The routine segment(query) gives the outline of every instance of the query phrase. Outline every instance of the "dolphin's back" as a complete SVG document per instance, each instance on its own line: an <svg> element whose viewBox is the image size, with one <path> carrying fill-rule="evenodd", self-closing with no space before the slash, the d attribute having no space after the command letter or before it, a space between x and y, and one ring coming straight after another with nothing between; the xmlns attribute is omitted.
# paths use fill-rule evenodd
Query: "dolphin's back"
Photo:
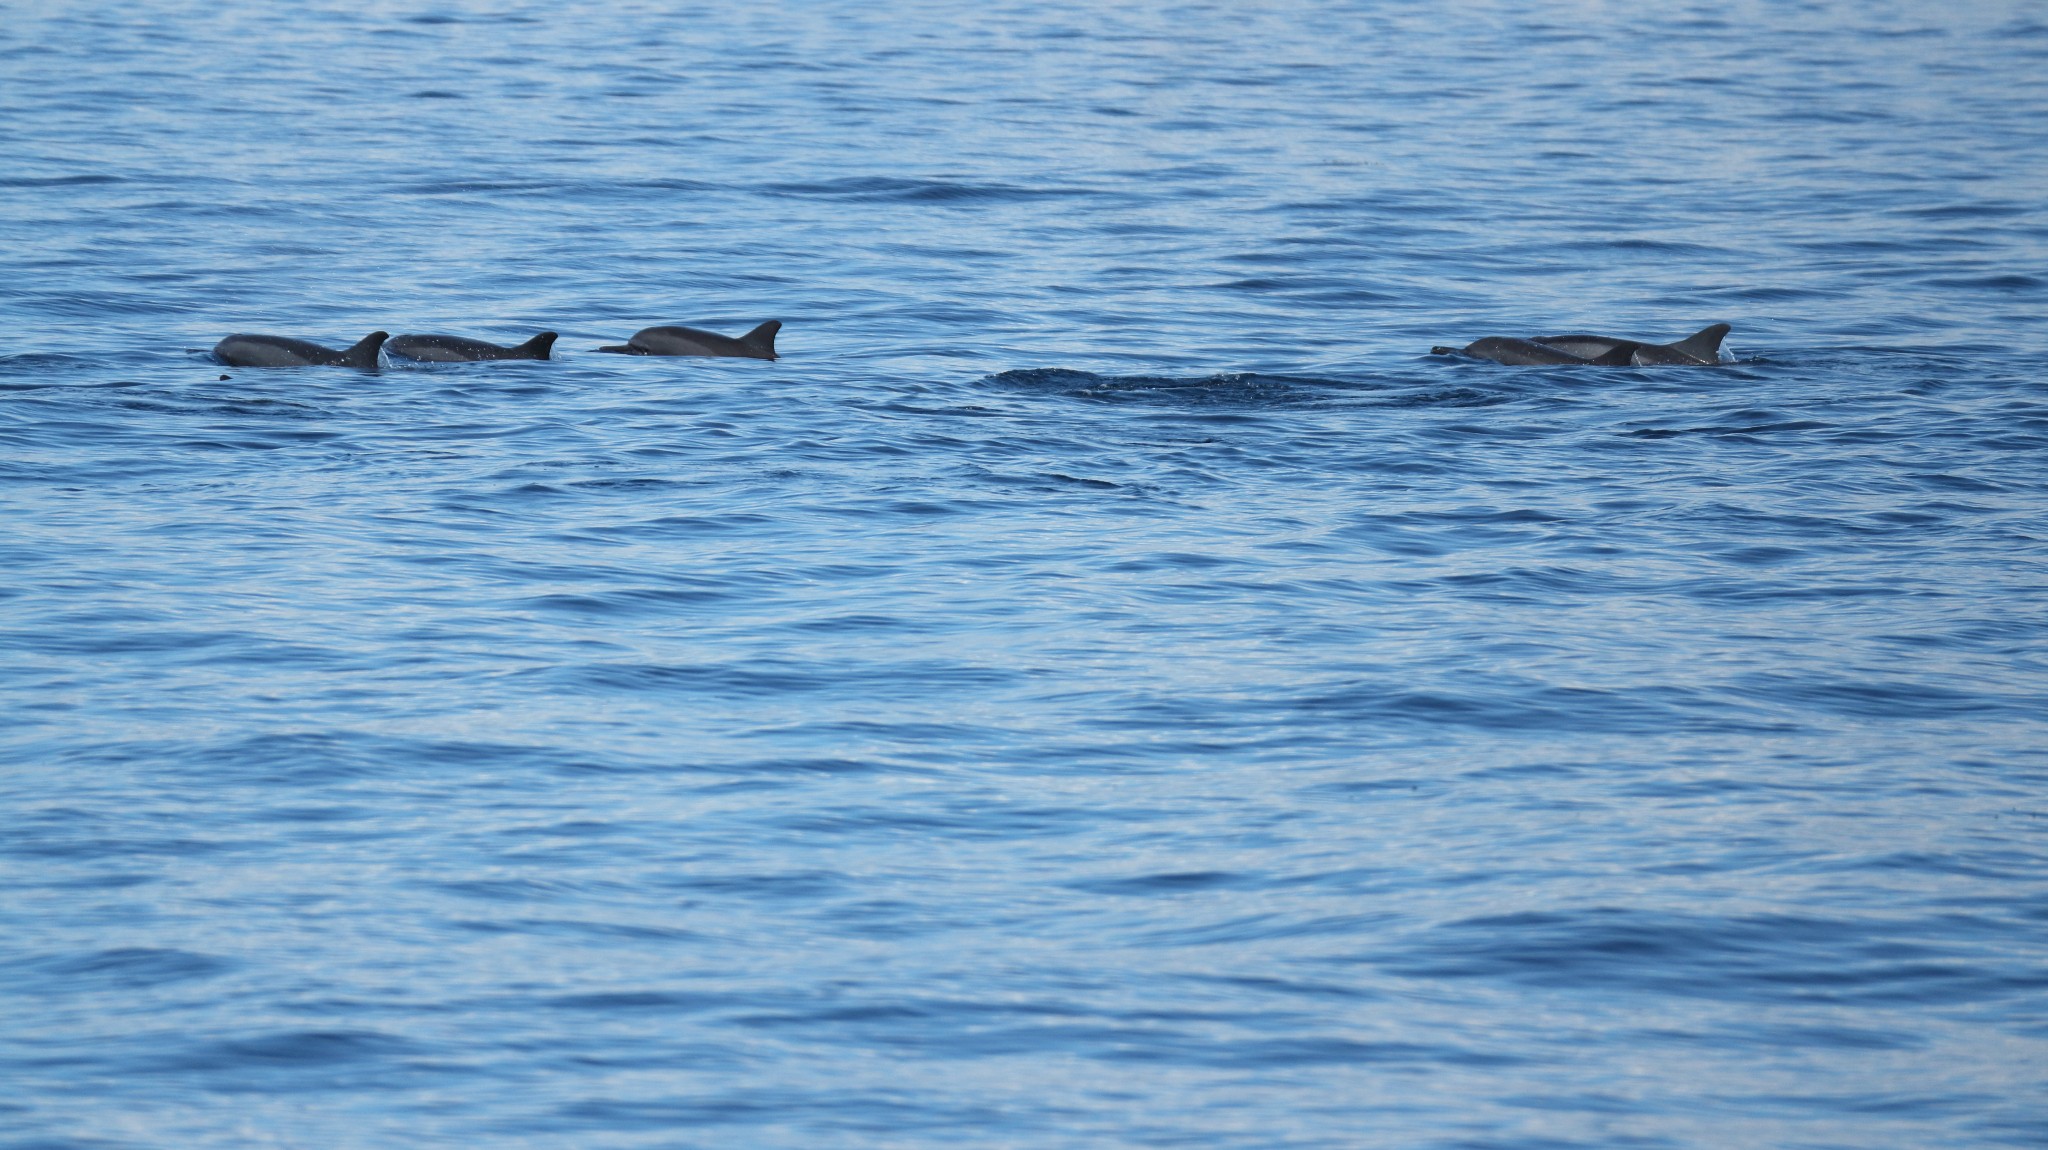
<svg viewBox="0 0 2048 1150"><path fill-rule="evenodd" d="M508 347L469 338L445 335L401 335L390 340L386 346L394 354L418 361L433 362L467 362L493 360L527 359L544 360L550 358L550 350L557 337L555 332L544 332L521 344Z"/></svg>
<svg viewBox="0 0 2048 1150"><path fill-rule="evenodd" d="M372 333L348 349L337 351L303 340L273 335L237 333L221 340L213 350L214 357L221 363L231 366L256 367L341 366L375 368L378 352L387 335L381 331Z"/></svg>
<svg viewBox="0 0 2048 1150"><path fill-rule="evenodd" d="M1459 349L1433 347L1433 353L1455 352L1508 365L1555 365L1586 364L1604 366L1706 365L1720 363L1720 344L1731 329L1727 323L1717 323L1675 343L1660 345L1613 337L1579 333L1541 337L1533 340L1510 337L1486 337Z"/></svg>
<svg viewBox="0 0 2048 1150"><path fill-rule="evenodd" d="M400 335L389 340L386 346L392 354L408 359L427 362L459 362L480 358L472 353L473 347L487 349L495 346L457 337L436 335Z"/></svg>
<svg viewBox="0 0 2048 1150"><path fill-rule="evenodd" d="M741 337L736 338L685 326L666 326L647 328L636 333L626 345L601 348L597 350L644 355L750 358L772 360L779 358L774 347L774 338L781 325L779 321L768 320Z"/></svg>
<svg viewBox="0 0 2048 1150"><path fill-rule="evenodd" d="M706 331L682 326L659 326L640 330L630 338L628 346L643 354L666 356L723 356L736 354L733 349L738 341Z"/></svg>
<svg viewBox="0 0 2048 1150"><path fill-rule="evenodd" d="M214 357L222 363L231 366L266 367L304 366L325 363L334 354L331 350L308 342L283 337L237 333L224 338L213 349Z"/></svg>
<svg viewBox="0 0 2048 1150"><path fill-rule="evenodd" d="M1634 351L1642 345L1636 341L1585 334L1569 334L1557 336L1545 336L1535 341L1596 364L1620 366L1629 364Z"/></svg>
<svg viewBox="0 0 2048 1150"><path fill-rule="evenodd" d="M1467 346L1463 351L1468 355L1509 365L1554 365L1587 364L1590 360L1542 342L1510 337L1486 337Z"/></svg>

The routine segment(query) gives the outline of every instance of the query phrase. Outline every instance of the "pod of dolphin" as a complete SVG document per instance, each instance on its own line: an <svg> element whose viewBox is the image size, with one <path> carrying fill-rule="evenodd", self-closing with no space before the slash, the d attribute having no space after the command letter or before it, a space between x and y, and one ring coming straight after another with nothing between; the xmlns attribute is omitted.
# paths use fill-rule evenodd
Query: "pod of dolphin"
<svg viewBox="0 0 2048 1150"><path fill-rule="evenodd" d="M543 332L518 345L505 346L459 336L433 334L396 336L377 330L346 349L336 350L295 338L262 334L233 334L218 342L211 354L223 365L245 367L343 366L374 371L379 365L380 351L398 359L420 362L462 362L551 359L557 332ZM685 326L659 326L640 330L624 344L596 348L599 352L648 356L682 356L778 359L773 340L782 323L770 319L737 338Z"/></svg>
<svg viewBox="0 0 2048 1150"><path fill-rule="evenodd" d="M221 364L245 367L342 366L374 371L380 364L380 352L414 362L468 362L523 359L548 360L558 333L543 332L514 347L451 335L390 335L379 330L341 351L291 337L241 333L225 337L212 351ZM1514 366L1574 365L1628 367L1719 364L1721 342L1732 328L1719 322L1681 340L1665 344L1589 334L1571 334L1532 338L1488 336L1460 348L1436 346L1431 354L1464 356ZM736 338L685 326L654 326L637 332L624 344L595 348L597 352L649 356L778 359L773 343L782 323L771 319Z"/></svg>

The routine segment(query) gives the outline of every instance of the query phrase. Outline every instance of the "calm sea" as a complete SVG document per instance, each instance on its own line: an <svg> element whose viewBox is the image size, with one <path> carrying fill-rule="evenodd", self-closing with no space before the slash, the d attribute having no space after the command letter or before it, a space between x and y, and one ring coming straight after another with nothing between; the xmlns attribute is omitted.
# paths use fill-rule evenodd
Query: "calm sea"
<svg viewBox="0 0 2048 1150"><path fill-rule="evenodd" d="M12 4L0 35L0 1149L876 1147L1961 1148L2048 1146L2048 12L2036 3L1276 3L322 4ZM285 371L222 369L205 352L229 332L278 332L342 347L372 330L561 340L555 362ZM1428 355L1430 345L1579 329L1671 341L1718 320L1735 326L1718 369L1516 369ZM782 319L779 363L592 355L655 323L738 332Z"/></svg>

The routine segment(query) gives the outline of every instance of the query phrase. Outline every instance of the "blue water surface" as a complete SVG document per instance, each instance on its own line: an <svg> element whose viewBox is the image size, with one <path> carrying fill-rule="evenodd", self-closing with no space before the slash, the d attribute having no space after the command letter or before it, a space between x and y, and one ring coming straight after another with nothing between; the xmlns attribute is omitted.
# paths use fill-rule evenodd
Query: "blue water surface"
<svg viewBox="0 0 2048 1150"><path fill-rule="evenodd" d="M18 4L0 26L0 1148L196 1147L1991 1147L2048 1145L2048 18L2037 3L1275 3L325 4ZM279 332L344 347L371 330L562 338L555 362L293 370L222 369L205 352L231 331ZM1671 341L1718 320L1735 326L1721 368L1510 368L1427 353L1486 335L1588 330ZM779 363L592 355L654 323L738 333L771 316L784 321Z"/></svg>

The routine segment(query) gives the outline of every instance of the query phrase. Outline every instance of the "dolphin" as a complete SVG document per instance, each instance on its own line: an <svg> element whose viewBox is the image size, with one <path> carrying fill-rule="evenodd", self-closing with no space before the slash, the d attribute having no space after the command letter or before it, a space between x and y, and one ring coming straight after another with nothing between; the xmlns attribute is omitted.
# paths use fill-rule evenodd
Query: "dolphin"
<svg viewBox="0 0 2048 1150"><path fill-rule="evenodd" d="M684 326L652 327L639 331L624 345L598 347L596 351L635 355L666 356L738 357L771 360L778 359L774 346L774 338L781 325L780 321L768 320L741 337L734 338Z"/></svg>
<svg viewBox="0 0 2048 1150"><path fill-rule="evenodd" d="M1539 341L1510 337L1485 337L1463 348L1433 347L1432 354L1462 354L1507 365L1583 365L1595 362L1587 357Z"/></svg>
<svg viewBox="0 0 2048 1150"><path fill-rule="evenodd" d="M1710 365L1719 363L1720 344L1732 327L1721 322L1668 345L1586 334L1570 334L1529 339L1490 336L1462 348L1432 347L1432 354L1461 354L1511 365L1584 364L1606 366Z"/></svg>
<svg viewBox="0 0 2048 1150"><path fill-rule="evenodd" d="M392 338L385 346L390 354L417 361L442 362L460 362L525 359L532 360L547 360L557 336L556 332L542 332L522 344L508 347L462 337L443 335L402 335Z"/></svg>
<svg viewBox="0 0 2048 1150"><path fill-rule="evenodd" d="M214 357L225 365L247 367L343 366L371 370L377 369L380 348L389 335L385 331L375 331L345 350L336 351L313 343L281 336L254 334L233 334L220 341L213 350Z"/></svg>

